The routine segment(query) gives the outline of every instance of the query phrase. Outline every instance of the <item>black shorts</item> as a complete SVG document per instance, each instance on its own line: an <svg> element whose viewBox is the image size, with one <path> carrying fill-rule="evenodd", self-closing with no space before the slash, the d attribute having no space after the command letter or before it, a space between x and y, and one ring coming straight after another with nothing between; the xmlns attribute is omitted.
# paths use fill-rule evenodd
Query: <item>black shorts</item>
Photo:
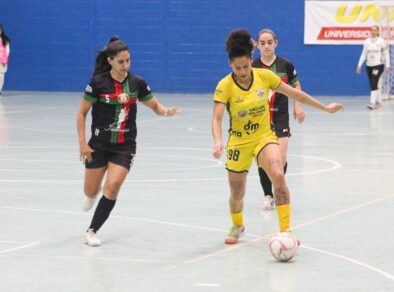
<svg viewBox="0 0 394 292"><path fill-rule="evenodd" d="M106 166L110 162L124 167L129 170L133 164L136 151L136 144L112 144L100 142L91 141L89 141L89 145L94 151L92 154L92 162L85 162L85 167L89 169L100 168Z"/></svg>
<svg viewBox="0 0 394 292"><path fill-rule="evenodd" d="M278 138L288 137L292 137L291 136L290 128L288 123L282 123L274 125L274 129L276 134Z"/></svg>
<svg viewBox="0 0 394 292"><path fill-rule="evenodd" d="M381 76L384 70L384 64L380 64L382 65L372 66L366 66L366 69L369 81L371 91L377 90L378 88L378 83Z"/></svg>

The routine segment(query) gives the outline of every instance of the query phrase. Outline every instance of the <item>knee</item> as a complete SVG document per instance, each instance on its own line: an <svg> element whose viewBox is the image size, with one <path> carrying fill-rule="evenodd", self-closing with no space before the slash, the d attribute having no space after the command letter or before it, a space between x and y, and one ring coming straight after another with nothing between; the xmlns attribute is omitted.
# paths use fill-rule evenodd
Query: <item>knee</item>
<svg viewBox="0 0 394 292"><path fill-rule="evenodd" d="M232 197L235 199L242 199L244 194L245 187L245 183L241 181L230 181L230 186Z"/></svg>
<svg viewBox="0 0 394 292"><path fill-rule="evenodd" d="M272 183L275 185L282 184L284 181L284 170L279 168L275 168L270 174Z"/></svg>
<svg viewBox="0 0 394 292"><path fill-rule="evenodd" d="M107 181L104 187L104 194L110 199L116 199L117 196L120 189L122 183L117 181L109 181L108 183Z"/></svg>
<svg viewBox="0 0 394 292"><path fill-rule="evenodd" d="M88 197L92 198L97 196L101 189L100 185L96 186L85 186L84 191L85 195Z"/></svg>

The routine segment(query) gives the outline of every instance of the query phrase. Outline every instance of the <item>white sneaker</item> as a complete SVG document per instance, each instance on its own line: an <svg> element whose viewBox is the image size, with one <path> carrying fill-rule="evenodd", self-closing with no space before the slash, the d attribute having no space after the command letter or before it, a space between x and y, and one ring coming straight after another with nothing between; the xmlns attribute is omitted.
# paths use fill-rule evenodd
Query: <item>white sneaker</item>
<svg viewBox="0 0 394 292"><path fill-rule="evenodd" d="M101 241L97 236L93 229L90 229L86 232L85 237L85 243L90 246L99 246L101 245Z"/></svg>
<svg viewBox="0 0 394 292"><path fill-rule="evenodd" d="M263 202L261 206L261 209L266 211L274 209L275 203L274 204L274 199L270 196L268 195L264 197Z"/></svg>
<svg viewBox="0 0 394 292"><path fill-rule="evenodd" d="M226 238L225 239L225 243L228 244L236 244L239 242L239 238L244 235L245 227L243 226L237 227L239 226L233 225L230 229L230 230Z"/></svg>
<svg viewBox="0 0 394 292"><path fill-rule="evenodd" d="M371 103L367 105L367 108L371 110L377 109L375 108L377 107L373 104Z"/></svg>
<svg viewBox="0 0 394 292"><path fill-rule="evenodd" d="M94 206L96 199L96 197L92 198L87 197L86 195L85 197L82 204L82 210L86 212L87 211L88 211Z"/></svg>

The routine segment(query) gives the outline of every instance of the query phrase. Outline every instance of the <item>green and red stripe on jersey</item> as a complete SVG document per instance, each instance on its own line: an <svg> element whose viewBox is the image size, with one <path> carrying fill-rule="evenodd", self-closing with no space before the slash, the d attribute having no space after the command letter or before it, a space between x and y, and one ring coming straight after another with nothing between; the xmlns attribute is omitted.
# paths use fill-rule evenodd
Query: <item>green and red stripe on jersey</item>
<svg viewBox="0 0 394 292"><path fill-rule="evenodd" d="M129 85L127 81L122 84L115 81L114 82L115 93L105 93L99 94L99 102L114 105L116 106L114 117L114 123L118 124L119 115L122 109L124 109L126 113L126 117L124 119L120 124L118 131L112 131L111 136L110 143L124 143L124 137L126 129L126 125L129 118L130 110L130 105L137 103L137 94L134 92L130 92ZM119 95L124 93L127 95L127 99L125 103L119 103Z"/></svg>

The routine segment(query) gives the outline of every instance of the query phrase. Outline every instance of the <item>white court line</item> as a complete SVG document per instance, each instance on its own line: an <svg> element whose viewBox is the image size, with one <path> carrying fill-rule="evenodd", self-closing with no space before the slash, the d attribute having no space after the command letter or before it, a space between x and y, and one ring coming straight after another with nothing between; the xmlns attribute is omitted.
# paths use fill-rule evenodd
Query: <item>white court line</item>
<svg viewBox="0 0 394 292"><path fill-rule="evenodd" d="M394 281L394 275L391 274L380 269L367 264L348 257L334 253L319 249L307 246L306 246L302 244L301 247L310 250L323 254L338 258L343 260L363 267L381 275L384 277Z"/></svg>
<svg viewBox="0 0 394 292"><path fill-rule="evenodd" d="M0 255L3 255L10 252L22 249L34 246L35 245L39 244L39 242L33 242L26 244L12 248L7 249L3 250L0 250ZM17 243L19 242L5 241L0 241L0 242L11 243Z"/></svg>
<svg viewBox="0 0 394 292"><path fill-rule="evenodd" d="M206 287L220 287L220 284L214 283L196 283L195 286Z"/></svg>
<svg viewBox="0 0 394 292"><path fill-rule="evenodd" d="M217 232L226 233L228 232L228 230L216 229L202 226L171 222L158 220L141 218L124 216L114 215L110 217L112 218L143 222L167 225L180 227L197 229L201 230ZM91 213L83 212L72 211L56 210L47 209L33 208L25 208L5 206L1 206L0 209L4 209L20 211L25 211L42 212L51 213L81 215L87 216L87 215L91 216ZM254 234L249 233L245 235L251 237L256 237L260 238L261 236Z"/></svg>
<svg viewBox="0 0 394 292"><path fill-rule="evenodd" d="M313 220L311 220L307 222L299 224L291 228L294 230L310 225L316 223L344 214L348 213L352 211L366 207L372 204L374 204L394 197L394 194L390 194L364 203L339 211L329 215L323 216Z"/></svg>
<svg viewBox="0 0 394 292"><path fill-rule="evenodd" d="M238 249L264 239L267 240L272 234L261 236L248 233L247 235L256 238L233 246L227 247L218 251L210 253L188 260L181 262L183 264L191 264L214 257L221 254ZM302 227L326 220L352 211L358 209L377 203L390 198L394 197L394 194L391 194L344 210L306 222L302 224L297 225L292 229L298 229ZM319 249L308 247L304 248L317 252L321 252L352 263L368 269L394 281L394 276L380 269L345 256L344 256ZM128 219L152 223L156 223L189 228L194 228L212 231L218 231L222 233L227 231L204 227L163 221L121 216L111 216L114 218ZM23 210L31 211L48 212L71 214L76 214L91 215L88 213L65 211L61 211L42 209L19 208L9 207L0 207L4 209ZM305 247L302 244L301 248ZM174 270L174 267L170 268Z"/></svg>
<svg viewBox="0 0 394 292"><path fill-rule="evenodd" d="M204 169L215 168L223 165L223 161L212 158L208 158L192 156L178 155L169 155L165 154L161 155L158 154L156 155L141 154L137 157L142 157L147 156L151 157L170 158L175 158L181 160L183 159L191 161L191 160L200 161L206 161L214 163L210 165L206 165L196 166L196 165L185 167L175 167L180 165L184 166L186 164L178 164L174 167L167 169L166 168L166 172L173 171L197 170ZM70 160L72 161L64 160L38 159L14 158L1 158L0 156L0 161L12 161L35 162L51 162L64 163L79 164L83 164L77 160ZM73 172L76 170L69 170ZM162 172L162 170L159 171Z"/></svg>
<svg viewBox="0 0 394 292"><path fill-rule="evenodd" d="M91 256L93 257L85 256L67 256L59 255L37 254L10 254L11 256L15 257L38 257L55 258L73 260L86 260L107 261L113 261L128 262L149 263L154 263L175 264L182 264L182 262L178 261L153 260L136 258L124 257L125 256L119 257L101 257ZM91 248L93 247L88 247Z"/></svg>
<svg viewBox="0 0 394 292"><path fill-rule="evenodd" d="M20 127L16 126L4 126L0 125L0 128L16 129L19 130L26 130L36 132L53 133L66 134L75 135L75 132L68 131L54 130L50 130L35 128ZM29 148L28 146L25 148Z"/></svg>
<svg viewBox="0 0 394 292"><path fill-rule="evenodd" d="M227 176L222 176L220 177L201 178L165 179L134 179L131 176L129 179L125 180L124 184L135 183L158 182L186 182L209 181L223 181L228 179ZM339 162L325 158L306 155L290 154L288 155L292 156L305 157L311 159L318 160L334 164L330 167L321 169L313 171L309 171L294 173L289 173L285 176L295 176L317 174L325 172L330 172L340 168L342 166ZM84 180L34 180L12 179L0 179L0 182L9 182L32 183L80 183ZM213 161L217 161L217 164L204 168L218 167L224 163L220 160L209 159L201 158L206 160ZM258 178L258 176L248 176L249 180L250 179ZM206 150L206 148L196 148L202 150ZM0 158L0 160L8 160L6 159ZM10 160L18 160L16 159L7 159ZM65 162L71 163L71 161L67 161ZM44 160L47 161L53 161L51 160ZM41 161L39 160L33 160L36 161ZM82 163L78 161L77 163Z"/></svg>

